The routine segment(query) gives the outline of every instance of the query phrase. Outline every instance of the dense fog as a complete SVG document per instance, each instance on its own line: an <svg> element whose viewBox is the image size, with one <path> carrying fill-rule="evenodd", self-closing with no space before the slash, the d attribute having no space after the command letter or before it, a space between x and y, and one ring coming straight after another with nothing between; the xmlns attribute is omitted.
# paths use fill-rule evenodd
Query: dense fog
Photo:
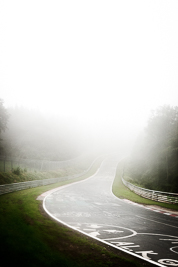
<svg viewBox="0 0 178 267"><path fill-rule="evenodd" d="M0 96L9 115L5 132L4 125L0 124L0 152L2 156L48 160L62 160L76 157L81 154L93 151L96 155L101 154L114 154L123 157L132 153L132 158L129 164L128 170L135 178L135 182L149 186L148 179L154 183L154 177L165 177L168 189L173 190L169 183L176 179L176 166L177 149L176 144L177 124L172 128L175 134L170 131L171 139L164 137L166 127L160 130L159 125L160 121L166 121L172 111L178 104L178 59L178 15L178 1L174 0L170 1L154 0L146 1L139 0L133 1L76 1L33 1L28 2L19 0L15 1L3 1L0 5L0 38ZM149 129L154 129L154 136L162 141L161 145L152 138ZM155 111L154 127L150 124L151 110ZM157 113L157 108L165 106L167 112ZM159 187L159 183L155 182L155 186ZM139 154L139 161L135 160ZM163 119L157 120L157 116Z"/></svg>
<svg viewBox="0 0 178 267"><path fill-rule="evenodd" d="M30 109L22 107L16 107L7 109L9 116L7 124L7 129L1 133L2 137L1 155L15 157L36 159L57 160L63 160L68 158L72 158L87 152L102 153L108 154L113 153L121 154L126 153L135 137L136 133L127 127L124 126L122 121L117 121L114 126L109 122L100 122L80 120L69 118L63 118L59 116L55 116L44 114L34 109Z"/></svg>

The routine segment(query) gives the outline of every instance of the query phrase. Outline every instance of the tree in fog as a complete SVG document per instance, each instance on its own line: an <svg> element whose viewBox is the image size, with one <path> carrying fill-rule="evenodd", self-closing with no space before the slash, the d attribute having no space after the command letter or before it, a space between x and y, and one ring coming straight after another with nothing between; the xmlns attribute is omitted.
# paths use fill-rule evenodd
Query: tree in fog
<svg viewBox="0 0 178 267"><path fill-rule="evenodd" d="M8 113L3 104L3 100L1 98L0 101L0 134L4 131L6 130L9 116ZM2 154L3 148L2 143L2 139L0 135L0 142L1 140L0 147L0 154Z"/></svg>
<svg viewBox="0 0 178 267"><path fill-rule="evenodd" d="M168 186L172 184L174 176L176 175L175 170L177 158L178 146L178 107L172 108L169 106L165 106L158 109L152 116L149 121L148 125L146 129L147 135L147 141L149 145L149 156L148 160L151 161L151 165L156 165L157 171L157 182L158 186L162 186L164 180L164 184Z"/></svg>
<svg viewBox="0 0 178 267"><path fill-rule="evenodd" d="M151 189L155 189L165 191L171 191L178 192L178 107L163 106L153 112L151 116L145 129L144 136L142 140L138 141L133 151L129 165L130 174L134 179L139 184Z"/></svg>
<svg viewBox="0 0 178 267"><path fill-rule="evenodd" d="M0 100L0 133L3 131L5 131L7 127L8 117L9 117L7 111L4 106L3 104L3 100L1 98Z"/></svg>
<svg viewBox="0 0 178 267"><path fill-rule="evenodd" d="M3 137L4 146L5 146L6 155L21 158L47 160L52 160L56 161L68 159L77 156L80 152L78 148L79 140L77 129L70 123L59 118L57 118L43 114L36 110L31 110L26 108L20 107L10 108L8 110L10 116L7 130Z"/></svg>

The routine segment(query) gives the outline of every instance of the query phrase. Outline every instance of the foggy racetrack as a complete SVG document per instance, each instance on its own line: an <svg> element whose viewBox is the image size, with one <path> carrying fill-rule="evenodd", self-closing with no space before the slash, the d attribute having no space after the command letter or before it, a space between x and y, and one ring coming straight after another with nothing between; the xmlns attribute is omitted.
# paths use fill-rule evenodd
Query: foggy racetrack
<svg viewBox="0 0 178 267"><path fill-rule="evenodd" d="M104 161L96 174L86 180L62 187L46 196L43 203L43 206L46 212L55 219L70 227L110 245L116 248L124 251L159 266L178 266L178 219L167 215L148 210L143 207L135 206L127 203L115 197L112 192L112 185L114 178L118 161L110 158Z"/></svg>

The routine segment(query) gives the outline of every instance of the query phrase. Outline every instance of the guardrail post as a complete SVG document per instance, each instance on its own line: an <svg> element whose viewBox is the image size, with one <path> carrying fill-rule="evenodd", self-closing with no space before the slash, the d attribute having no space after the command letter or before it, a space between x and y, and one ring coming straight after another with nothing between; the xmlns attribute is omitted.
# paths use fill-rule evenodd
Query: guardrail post
<svg viewBox="0 0 178 267"><path fill-rule="evenodd" d="M124 185L132 191L136 193L137 194L149 199L160 202L170 203L174 204L178 203L178 193L174 193L164 192L152 190L147 189L136 186L124 180L122 176L122 181Z"/></svg>

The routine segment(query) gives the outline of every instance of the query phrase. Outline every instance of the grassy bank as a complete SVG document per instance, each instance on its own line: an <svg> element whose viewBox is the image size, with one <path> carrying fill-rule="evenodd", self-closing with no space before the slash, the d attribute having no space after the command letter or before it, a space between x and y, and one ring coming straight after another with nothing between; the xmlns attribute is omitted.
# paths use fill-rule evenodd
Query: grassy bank
<svg viewBox="0 0 178 267"><path fill-rule="evenodd" d="M15 183L22 182L37 180L41 180L44 179L61 177L70 175L80 173L84 170L83 169L78 167L72 167L65 169L59 169L55 171L48 171L44 172L36 171L27 171L26 169L22 169L18 167L17 168L11 171L7 172L0 172L0 185L5 184Z"/></svg>
<svg viewBox="0 0 178 267"><path fill-rule="evenodd" d="M146 205L155 205L166 208L174 210L178 210L178 205L172 204L163 203L150 200L142 197L129 190L128 188L123 185L121 178L122 176L123 164L121 161L118 165L115 178L113 185L113 192L117 197L127 199L132 201L138 203Z"/></svg>
<svg viewBox="0 0 178 267"><path fill-rule="evenodd" d="M59 186L87 178L96 172L96 171L100 163L98 160L93 166L88 173L70 181L62 182L51 185L29 189L0 196L0 228L1 254L0 265L3 267L7 266L30 267L42 267L70 266L74 267L83 266L89 267L102 266L120 266L127 267L142 266L140 264L141 260L133 258L125 253L113 249L106 245L101 244L101 243L64 226L53 220L45 213L42 207L42 202L35 200L39 195L46 191ZM147 262L145 266L150 266Z"/></svg>
<svg viewBox="0 0 178 267"><path fill-rule="evenodd" d="M17 167L13 168L7 172L0 172L0 185L15 183L30 181L37 180L41 180L45 179L56 178L79 174L83 172L88 168L89 168L92 163L94 160L94 155L89 155L86 159L85 157L79 162L71 163L71 165L62 167L56 170L40 171L33 170L33 171L26 168L22 168L19 166L15 166ZM97 164L102 161L103 157L101 156L97 158L96 163Z"/></svg>

